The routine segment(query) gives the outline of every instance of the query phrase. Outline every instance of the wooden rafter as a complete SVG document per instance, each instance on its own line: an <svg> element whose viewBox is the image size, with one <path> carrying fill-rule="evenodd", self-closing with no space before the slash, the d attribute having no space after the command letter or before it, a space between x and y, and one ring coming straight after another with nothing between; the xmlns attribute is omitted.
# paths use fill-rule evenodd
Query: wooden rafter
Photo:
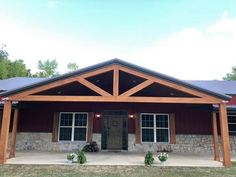
<svg viewBox="0 0 236 177"><path fill-rule="evenodd" d="M65 78L67 79L57 81L44 85L28 90L21 93L16 94L12 96L11 97L11 98L16 99L20 97L28 96L33 94L37 93L53 88L60 86L61 86L74 82L78 80L78 77L69 77L71 78ZM89 77L103 73L110 71L112 71L114 68L114 66L109 66L93 71L92 71L88 73L83 74L79 76L81 78L85 78ZM105 94L106 95L104 91L103 94Z"/></svg>
<svg viewBox="0 0 236 177"><path fill-rule="evenodd" d="M11 98L16 99L20 97L28 96L33 94L41 92L46 90L50 90L49 89L61 86L77 81L76 78L67 78L67 79L54 82L41 86L35 88L30 90L25 91L21 93L11 96Z"/></svg>
<svg viewBox="0 0 236 177"><path fill-rule="evenodd" d="M117 97L119 94L119 72L118 65L114 65L113 76L113 96Z"/></svg>
<svg viewBox="0 0 236 177"><path fill-rule="evenodd" d="M222 100L219 99L214 97L198 91L196 90L191 89L175 83L166 81L162 79L145 74L141 72L136 71L132 69L121 66L119 66L119 70L129 73L133 75L135 75L146 79L150 79L155 81L155 82L166 86L183 92L200 97L201 98L208 99L206 100L218 101L218 103L221 103Z"/></svg>
<svg viewBox="0 0 236 177"><path fill-rule="evenodd" d="M78 78L78 82L79 82L85 86L89 88L102 96L113 96L107 92L99 87L90 82L83 78L78 77L77 80Z"/></svg>
<svg viewBox="0 0 236 177"><path fill-rule="evenodd" d="M115 64L115 65L108 66L103 68L86 73L80 75L62 80L57 81L28 90L22 92L14 95L10 96L10 100L19 101L81 101L96 101L100 102L102 101L113 102L117 102L121 101L126 102L139 102L162 103L181 103L216 104L221 104L222 100L209 95L199 91L186 87L176 83L167 81L129 68ZM76 81L79 82L102 96L77 96L48 96L32 95L46 90L74 82ZM130 95L132 95L152 84L152 83L156 83L187 93L198 97L199 98L167 97L134 97ZM123 94L119 95L119 70L146 79L144 82L130 89ZM113 95L92 83L87 80L86 78L90 77L107 72L109 71L113 71Z"/></svg>
<svg viewBox="0 0 236 177"><path fill-rule="evenodd" d="M106 67L92 71L84 74L80 75L80 77L86 78L101 74L106 72L111 71L114 69L114 66L108 66Z"/></svg>
<svg viewBox="0 0 236 177"><path fill-rule="evenodd" d="M145 88L155 82L152 80L147 80L138 85L130 89L124 93L119 96L123 97L127 97L133 95L135 93L136 93L141 90Z"/></svg>
<svg viewBox="0 0 236 177"><path fill-rule="evenodd" d="M14 99L14 101L46 101L65 102L134 102L153 103L182 103L201 104L216 104L219 102L208 100L206 100L202 98L192 98L172 97L118 97L110 96L112 97L96 96L56 96L30 95L31 96L27 96L20 98Z"/></svg>

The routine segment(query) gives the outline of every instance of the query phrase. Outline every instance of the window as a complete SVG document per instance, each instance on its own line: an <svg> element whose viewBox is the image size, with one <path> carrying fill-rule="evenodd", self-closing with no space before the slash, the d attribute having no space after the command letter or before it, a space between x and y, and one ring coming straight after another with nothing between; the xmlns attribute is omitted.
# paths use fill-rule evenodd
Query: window
<svg viewBox="0 0 236 177"><path fill-rule="evenodd" d="M169 115L167 114L156 114L145 113L141 114L141 126L142 142L169 142Z"/></svg>
<svg viewBox="0 0 236 177"><path fill-rule="evenodd" d="M228 119L229 133L232 135L236 135L236 114L228 114Z"/></svg>
<svg viewBox="0 0 236 177"><path fill-rule="evenodd" d="M59 130L59 141L86 141L87 129L88 113L78 113L62 112L64 113L60 113Z"/></svg>

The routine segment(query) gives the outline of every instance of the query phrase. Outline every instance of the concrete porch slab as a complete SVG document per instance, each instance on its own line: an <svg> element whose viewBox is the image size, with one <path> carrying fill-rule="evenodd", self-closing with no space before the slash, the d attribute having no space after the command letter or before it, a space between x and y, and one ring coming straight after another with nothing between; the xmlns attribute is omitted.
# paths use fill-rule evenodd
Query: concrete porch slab
<svg viewBox="0 0 236 177"><path fill-rule="evenodd" d="M145 153L123 152L100 152L96 153L86 153L87 161L86 165L144 165L144 159ZM67 153L57 152L47 152L25 151L16 152L16 157L11 159L7 160L6 164L47 164L68 165L75 165L68 162L66 158ZM213 155L209 154L201 154L179 153L169 153L169 158L165 165L166 166L178 166L209 167L222 167L222 163L217 161L213 161ZM161 166L156 154L155 154L154 158L155 158L154 166Z"/></svg>

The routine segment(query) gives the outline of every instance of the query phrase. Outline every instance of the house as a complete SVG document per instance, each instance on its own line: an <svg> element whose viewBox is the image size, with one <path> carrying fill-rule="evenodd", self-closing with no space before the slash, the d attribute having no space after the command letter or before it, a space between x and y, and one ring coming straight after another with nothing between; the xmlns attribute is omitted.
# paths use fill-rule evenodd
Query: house
<svg viewBox="0 0 236 177"><path fill-rule="evenodd" d="M102 150L156 151L165 149L176 152L193 152L197 153L204 152L214 153L215 160L219 160L219 153L222 152L223 160L223 165L227 167L231 166L230 156L236 152L236 139L235 135L236 129L236 82L224 81L184 81L117 59L113 59L108 61L88 67L50 79L16 78L0 81L2 118L1 122L0 163L5 163L7 154L7 148L10 148L10 157L15 157L15 150L66 151L81 148L88 142L96 141Z"/></svg>

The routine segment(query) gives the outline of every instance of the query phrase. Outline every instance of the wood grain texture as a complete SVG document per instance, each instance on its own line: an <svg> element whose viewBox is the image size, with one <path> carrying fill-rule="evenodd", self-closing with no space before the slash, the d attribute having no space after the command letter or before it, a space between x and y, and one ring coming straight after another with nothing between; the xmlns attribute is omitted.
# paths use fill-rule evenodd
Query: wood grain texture
<svg viewBox="0 0 236 177"><path fill-rule="evenodd" d="M12 137L11 148L9 157L12 158L16 157L15 156L15 153L16 139L17 130L18 124L19 110L17 109L15 109L14 112L13 124L12 133Z"/></svg>
<svg viewBox="0 0 236 177"><path fill-rule="evenodd" d="M220 104L219 109L220 126L221 130L222 147L223 159L223 165L226 167L231 167L232 165L231 161L230 148L229 138L228 123L227 113L226 106L225 104Z"/></svg>
<svg viewBox="0 0 236 177"><path fill-rule="evenodd" d="M4 105L2 121L1 135L0 140L0 164L2 164L6 162L7 156L7 151L8 139L9 133L10 119L11 115L12 103L11 101L5 101Z"/></svg>
<svg viewBox="0 0 236 177"><path fill-rule="evenodd" d="M212 120L213 136L214 152L214 160L219 161L220 161L219 150L218 134L217 125L216 112L213 111L212 114Z"/></svg>

